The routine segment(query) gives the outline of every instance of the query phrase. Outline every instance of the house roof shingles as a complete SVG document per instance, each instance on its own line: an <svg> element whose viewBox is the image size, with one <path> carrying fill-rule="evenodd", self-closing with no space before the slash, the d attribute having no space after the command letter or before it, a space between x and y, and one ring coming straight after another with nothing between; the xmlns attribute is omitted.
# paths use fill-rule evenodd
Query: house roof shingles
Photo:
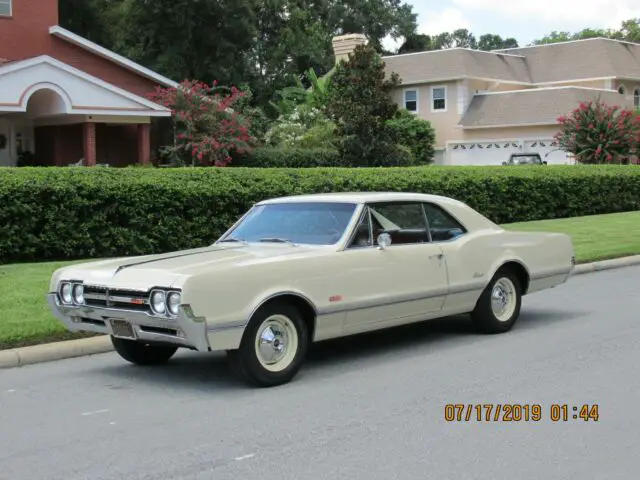
<svg viewBox="0 0 640 480"><path fill-rule="evenodd" d="M384 61L388 71L396 71L400 76L403 84L411 84L461 78L480 78L509 81L521 83L532 83L524 57L512 54L502 54L459 48L384 57Z"/></svg>
<svg viewBox="0 0 640 480"><path fill-rule="evenodd" d="M625 99L615 91L603 90L580 87L557 87L553 88L537 88L498 93L478 94L474 96L467 110L458 124L465 128L471 128L547 124L556 124L558 115L569 113L578 106L581 101L595 100L599 97L604 102L611 105L625 105Z"/></svg>
<svg viewBox="0 0 640 480"><path fill-rule="evenodd" d="M398 73L404 85L465 78L474 78L528 84L535 84L614 77L640 79L640 44L619 41L603 38L593 38L584 40L492 51L488 52L461 48L456 48L383 57L389 72L394 71Z"/></svg>
<svg viewBox="0 0 640 480"><path fill-rule="evenodd" d="M493 51L493 53L506 53L523 56L530 72L533 83L555 82L607 77L632 78L640 79L640 44L619 41L603 38L592 38L583 40L536 46Z"/></svg>

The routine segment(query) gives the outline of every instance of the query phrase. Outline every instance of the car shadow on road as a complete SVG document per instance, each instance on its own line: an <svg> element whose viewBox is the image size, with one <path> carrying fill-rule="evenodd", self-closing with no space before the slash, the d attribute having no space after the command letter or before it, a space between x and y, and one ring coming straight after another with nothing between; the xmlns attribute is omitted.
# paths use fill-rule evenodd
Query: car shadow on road
<svg viewBox="0 0 640 480"><path fill-rule="evenodd" d="M325 341L312 345L304 366L305 372L314 376L320 373L330 375L333 367L341 365L347 368L371 361L381 362L385 359L439 351L461 344L476 343L495 336L488 336L476 333L468 314L443 318ZM213 390L223 393L248 388L232 371L224 353L202 353L186 352L177 354L168 364L160 367L148 367L134 366L125 362L105 367L96 367L92 373L131 381L164 388L169 384L176 389ZM587 314L586 312L534 308L523 310L514 329L505 335L506 342L509 335L525 335L532 330L552 327L552 324L574 321Z"/></svg>
<svg viewBox="0 0 640 480"><path fill-rule="evenodd" d="M469 315L457 315L408 325L322 342L314 345L310 351L306 368L308 370L322 367L337 363L355 363L371 359L377 359L381 357L403 355L413 355L417 352L441 351L461 343L480 342L496 336L479 334L475 329ZM512 330L505 335L505 340L510 335L520 335L536 329L547 328L556 323L576 320L589 313L583 312L535 308L523 310L517 323Z"/></svg>

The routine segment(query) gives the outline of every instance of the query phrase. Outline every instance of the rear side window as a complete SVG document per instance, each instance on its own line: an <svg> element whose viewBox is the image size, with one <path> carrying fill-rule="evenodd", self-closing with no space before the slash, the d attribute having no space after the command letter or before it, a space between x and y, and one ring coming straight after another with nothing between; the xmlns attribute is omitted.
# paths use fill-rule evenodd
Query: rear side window
<svg viewBox="0 0 640 480"><path fill-rule="evenodd" d="M448 241L466 233L466 229L450 214L440 207L429 203L425 203L424 207L428 222L431 235L433 241Z"/></svg>

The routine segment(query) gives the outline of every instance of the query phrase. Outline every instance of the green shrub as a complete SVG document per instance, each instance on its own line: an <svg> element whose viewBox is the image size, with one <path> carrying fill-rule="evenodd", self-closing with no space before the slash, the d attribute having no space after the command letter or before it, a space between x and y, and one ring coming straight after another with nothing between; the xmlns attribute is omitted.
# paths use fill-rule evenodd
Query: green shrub
<svg viewBox="0 0 640 480"><path fill-rule="evenodd" d="M235 167L281 168L300 168L344 166L341 158L336 150L317 148L308 149L300 148L286 148L262 147L256 149L251 153L234 160L231 165Z"/></svg>
<svg viewBox="0 0 640 480"><path fill-rule="evenodd" d="M405 109L400 109L395 118L386 122L394 131L398 142L402 145L408 147L411 152L416 164L422 165L432 163L435 149L435 132L430 122L419 118Z"/></svg>
<svg viewBox="0 0 640 480"><path fill-rule="evenodd" d="M640 167L632 166L561 166L504 168L500 167L478 167L340 168L294 169L231 168L118 169L112 168L0 168L0 261L7 262L134 255L169 251L210 244L255 202L266 198L307 193L347 191L410 191L445 195L465 202L498 223L609 213L640 209Z"/></svg>
<svg viewBox="0 0 640 480"><path fill-rule="evenodd" d="M348 159L342 158L337 150L328 148L292 148L260 147L251 152L241 156L236 156L230 166L235 167L280 168L306 168L329 167L356 167L348 163ZM387 155L381 155L370 162L373 167L391 167L410 166L415 163L411 150L403 145L391 146Z"/></svg>
<svg viewBox="0 0 640 480"><path fill-rule="evenodd" d="M324 122L319 122L308 130L306 132L299 141L299 146L302 148L325 148L333 149L333 144L335 137L335 129L336 127L334 123L330 121L326 121Z"/></svg>

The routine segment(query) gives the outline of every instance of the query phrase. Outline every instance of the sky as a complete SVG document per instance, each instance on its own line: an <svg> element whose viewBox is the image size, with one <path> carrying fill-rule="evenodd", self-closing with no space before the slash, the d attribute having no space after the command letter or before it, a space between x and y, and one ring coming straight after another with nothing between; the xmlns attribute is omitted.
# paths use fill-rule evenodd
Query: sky
<svg viewBox="0 0 640 480"><path fill-rule="evenodd" d="M498 34L503 37L514 37L522 47L552 31L578 31L588 27L595 28L618 28L623 20L640 17L640 0L404 0L414 6L414 12L418 14L419 33L432 35L465 27L478 38L481 34L488 33Z"/></svg>

